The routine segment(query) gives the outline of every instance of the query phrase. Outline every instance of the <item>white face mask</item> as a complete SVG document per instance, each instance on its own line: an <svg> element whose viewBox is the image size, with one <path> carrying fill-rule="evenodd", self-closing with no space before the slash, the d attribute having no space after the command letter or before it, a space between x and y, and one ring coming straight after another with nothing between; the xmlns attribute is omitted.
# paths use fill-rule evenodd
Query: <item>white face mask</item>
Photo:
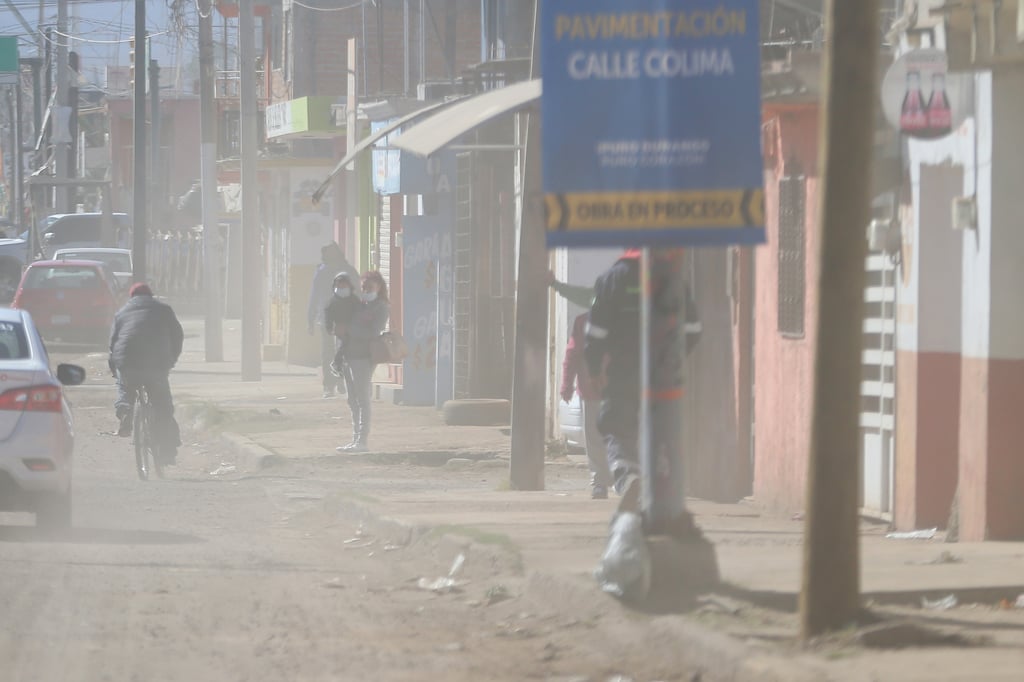
<svg viewBox="0 0 1024 682"><path fill-rule="evenodd" d="M346 288L339 287L334 289L334 294L339 298L346 298L350 296L351 292L350 288L344 287Z"/></svg>
<svg viewBox="0 0 1024 682"><path fill-rule="evenodd" d="M363 297L364 301L369 302L374 302L377 298L377 292L364 292Z"/></svg>

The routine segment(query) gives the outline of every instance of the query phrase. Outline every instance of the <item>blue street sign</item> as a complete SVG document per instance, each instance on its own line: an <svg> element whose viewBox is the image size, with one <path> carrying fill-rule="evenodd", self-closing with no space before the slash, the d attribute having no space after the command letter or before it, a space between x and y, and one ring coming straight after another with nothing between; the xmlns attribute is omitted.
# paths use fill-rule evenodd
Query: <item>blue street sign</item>
<svg viewBox="0 0 1024 682"><path fill-rule="evenodd" d="M542 102L543 177L549 246L672 246L759 243L765 241L761 128L759 4L755 0L542 0L542 60L544 91Z"/></svg>

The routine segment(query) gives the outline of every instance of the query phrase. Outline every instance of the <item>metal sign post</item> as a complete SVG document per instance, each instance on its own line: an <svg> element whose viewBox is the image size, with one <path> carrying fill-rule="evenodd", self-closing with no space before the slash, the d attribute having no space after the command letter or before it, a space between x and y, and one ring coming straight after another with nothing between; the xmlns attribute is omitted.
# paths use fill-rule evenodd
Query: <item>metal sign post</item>
<svg viewBox="0 0 1024 682"><path fill-rule="evenodd" d="M686 345L686 295L684 272L684 251L680 249L644 249L641 261L641 370L640 459L643 485L642 506L645 530L650 534L667 535L683 539L692 527L685 506L684 484L682 402L684 392Z"/></svg>

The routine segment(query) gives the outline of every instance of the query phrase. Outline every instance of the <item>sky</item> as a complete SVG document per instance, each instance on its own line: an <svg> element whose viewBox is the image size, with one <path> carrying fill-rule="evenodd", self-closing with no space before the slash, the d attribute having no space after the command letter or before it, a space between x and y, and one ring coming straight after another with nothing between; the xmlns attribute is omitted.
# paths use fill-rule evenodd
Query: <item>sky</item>
<svg viewBox="0 0 1024 682"><path fill-rule="evenodd" d="M69 47L79 53L83 79L101 88L105 85L105 66L110 65L128 66L129 60L128 39L134 35L134 0L70 0L69 5L69 33L75 37ZM161 33L153 38L154 56L163 66L178 65L186 66L192 59L196 49L188 38L182 39L173 33L166 0L146 0L147 28L151 34ZM14 5L31 26L39 25L39 7L43 6L43 25L56 27L57 0L0 0L0 35L18 35L21 57L34 56L38 53L35 37L28 34L9 6ZM193 12L191 22L197 21Z"/></svg>

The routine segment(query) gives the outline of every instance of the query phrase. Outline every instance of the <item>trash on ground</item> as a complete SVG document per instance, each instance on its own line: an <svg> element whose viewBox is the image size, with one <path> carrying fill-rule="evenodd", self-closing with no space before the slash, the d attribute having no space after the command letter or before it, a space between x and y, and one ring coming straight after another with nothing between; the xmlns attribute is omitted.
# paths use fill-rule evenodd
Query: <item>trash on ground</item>
<svg viewBox="0 0 1024 682"><path fill-rule="evenodd" d="M796 512L791 516L791 520L796 521L800 521L804 520L804 513L802 512Z"/></svg>
<svg viewBox="0 0 1024 682"><path fill-rule="evenodd" d="M943 552L929 562L930 563L963 563L964 559L955 555L951 552Z"/></svg>
<svg viewBox="0 0 1024 682"><path fill-rule="evenodd" d="M486 603L488 606L511 598L508 589L503 585L499 584L488 588L485 594L486 599Z"/></svg>
<svg viewBox="0 0 1024 682"><path fill-rule="evenodd" d="M366 548L374 545L378 541L374 538L363 540L358 538L354 538L349 540L344 541L344 545L343 549L348 550L354 550Z"/></svg>
<svg viewBox="0 0 1024 682"><path fill-rule="evenodd" d="M742 604L725 596L713 594L699 596L697 602L706 610L712 610L734 615L739 614L743 608Z"/></svg>
<svg viewBox="0 0 1024 682"><path fill-rule="evenodd" d="M280 416L283 414L280 409L274 408L269 409L269 414L275 416Z"/></svg>
<svg viewBox="0 0 1024 682"><path fill-rule="evenodd" d="M432 581L425 578L419 578L416 585L421 589L441 593L446 593L456 591L469 582L464 580L455 580L465 562L465 555L460 553L454 561L447 576L438 578Z"/></svg>
<svg viewBox="0 0 1024 682"><path fill-rule="evenodd" d="M1015 604L1015 608L1022 609L1024 609L1024 594L1022 594L1017 597Z"/></svg>
<svg viewBox="0 0 1024 682"><path fill-rule="evenodd" d="M324 583L323 586L330 589L344 589L347 587L342 582L340 577L334 577Z"/></svg>
<svg viewBox="0 0 1024 682"><path fill-rule="evenodd" d="M210 473L210 475L215 476L222 475L235 472L237 470L237 466L225 463L221 463L219 467Z"/></svg>
<svg viewBox="0 0 1024 682"><path fill-rule="evenodd" d="M614 520L607 546L595 575L601 586L602 590L620 599L633 602L642 601L649 591L651 582L651 558L642 527L642 518L638 513L627 512L618 515Z"/></svg>
<svg viewBox="0 0 1024 682"><path fill-rule="evenodd" d="M956 607L958 603L956 596L951 594L941 599L935 600L929 600L925 598L922 598L922 608L929 610L948 610Z"/></svg>
<svg viewBox="0 0 1024 682"><path fill-rule="evenodd" d="M938 532L938 528L933 528L929 529L901 532L891 532L886 535L886 538L893 539L916 540L929 540L934 538Z"/></svg>

